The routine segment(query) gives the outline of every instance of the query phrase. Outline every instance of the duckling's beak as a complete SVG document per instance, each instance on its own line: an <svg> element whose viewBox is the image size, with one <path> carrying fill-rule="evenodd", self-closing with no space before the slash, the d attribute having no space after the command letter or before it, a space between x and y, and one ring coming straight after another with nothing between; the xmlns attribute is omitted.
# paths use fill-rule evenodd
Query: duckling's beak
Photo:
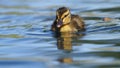
<svg viewBox="0 0 120 68"><path fill-rule="evenodd" d="M59 29L62 25L63 24L62 19L60 19L57 24L57 26Z"/></svg>

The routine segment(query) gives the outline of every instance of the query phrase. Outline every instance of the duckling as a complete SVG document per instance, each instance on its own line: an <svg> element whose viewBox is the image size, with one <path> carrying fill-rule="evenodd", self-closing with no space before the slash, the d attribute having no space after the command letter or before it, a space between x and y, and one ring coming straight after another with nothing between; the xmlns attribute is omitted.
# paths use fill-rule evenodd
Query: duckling
<svg viewBox="0 0 120 68"><path fill-rule="evenodd" d="M76 32L85 30L85 25L83 20L80 16L71 14L70 10L66 7L62 7L56 10L56 18L51 27L51 30L57 32L55 31L60 32Z"/></svg>

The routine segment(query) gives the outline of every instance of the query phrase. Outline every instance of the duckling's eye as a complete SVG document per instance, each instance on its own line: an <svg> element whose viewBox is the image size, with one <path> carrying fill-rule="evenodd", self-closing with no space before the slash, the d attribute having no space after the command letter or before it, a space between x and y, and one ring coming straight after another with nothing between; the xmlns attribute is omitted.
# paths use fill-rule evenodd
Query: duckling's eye
<svg viewBox="0 0 120 68"><path fill-rule="evenodd" d="M69 16L67 15L63 16L65 17Z"/></svg>

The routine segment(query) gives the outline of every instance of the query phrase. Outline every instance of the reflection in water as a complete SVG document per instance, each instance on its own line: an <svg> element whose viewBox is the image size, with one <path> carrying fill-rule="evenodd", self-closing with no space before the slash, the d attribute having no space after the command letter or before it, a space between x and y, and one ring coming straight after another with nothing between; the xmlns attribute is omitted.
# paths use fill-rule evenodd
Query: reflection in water
<svg viewBox="0 0 120 68"><path fill-rule="evenodd" d="M57 33L56 37L57 41L57 48L68 52L68 53L72 51L72 45L73 47L72 42L74 39L78 39L84 36L84 34L68 33ZM73 61L73 59L71 57L67 56L64 57L60 58L59 57L58 61L64 63L72 63Z"/></svg>
<svg viewBox="0 0 120 68"><path fill-rule="evenodd" d="M69 64L73 62L73 59L68 57L66 58L62 58L58 59L59 62L64 63L68 63Z"/></svg>
<svg viewBox="0 0 120 68"><path fill-rule="evenodd" d="M58 49L61 49L71 51L72 49L72 45L71 41L72 41L71 37L67 37L63 38L59 37L61 38L57 38L57 45Z"/></svg>

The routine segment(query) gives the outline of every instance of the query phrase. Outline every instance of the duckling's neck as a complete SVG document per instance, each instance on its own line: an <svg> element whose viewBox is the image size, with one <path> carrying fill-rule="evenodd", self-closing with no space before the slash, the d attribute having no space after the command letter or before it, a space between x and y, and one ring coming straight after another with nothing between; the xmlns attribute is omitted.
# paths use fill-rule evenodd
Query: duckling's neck
<svg viewBox="0 0 120 68"><path fill-rule="evenodd" d="M68 32L72 31L72 30L70 26L71 25L64 25L66 26L62 26L60 30L60 32Z"/></svg>
<svg viewBox="0 0 120 68"><path fill-rule="evenodd" d="M77 30L76 29L72 27L70 23L69 23L65 25L60 28L60 32L76 32Z"/></svg>

